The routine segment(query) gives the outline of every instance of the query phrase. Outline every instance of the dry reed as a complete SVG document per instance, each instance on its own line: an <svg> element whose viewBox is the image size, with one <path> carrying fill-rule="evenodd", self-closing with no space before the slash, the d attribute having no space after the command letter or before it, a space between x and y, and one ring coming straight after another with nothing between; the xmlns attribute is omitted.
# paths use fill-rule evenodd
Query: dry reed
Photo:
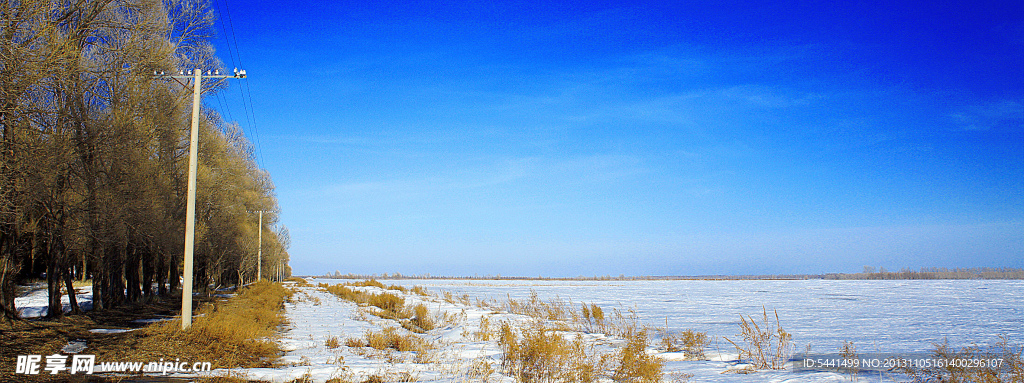
<svg viewBox="0 0 1024 383"><path fill-rule="evenodd" d="M789 354L789 347L792 336L781 328L777 311L775 311L775 325L770 322L765 308L763 308L763 320L761 326L751 317L745 317L741 315L741 330L742 346L727 338L724 338L738 350L740 359L748 359L755 369L783 369Z"/></svg>

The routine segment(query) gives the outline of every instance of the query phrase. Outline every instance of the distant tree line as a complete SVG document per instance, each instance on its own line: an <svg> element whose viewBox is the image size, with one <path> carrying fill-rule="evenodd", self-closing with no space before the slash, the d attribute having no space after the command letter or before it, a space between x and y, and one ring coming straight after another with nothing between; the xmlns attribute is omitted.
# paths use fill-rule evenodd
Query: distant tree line
<svg viewBox="0 0 1024 383"><path fill-rule="evenodd" d="M401 273L366 274L342 273L337 271L323 275L322 278L349 279L437 279L460 280L533 280L578 281L634 281L657 280L790 280L813 279L862 280L873 279L877 280L900 279L1024 279L1024 269L1016 268L956 268L952 269L932 267L922 268L918 271L912 271L908 267L896 272L889 272L883 267L877 269L866 265L863 273L798 274L760 275L711 275L689 276L628 276L621 274L615 278L609 275L602 276L552 277L534 277L491 275L455 276L434 276L427 274L406 275Z"/></svg>
<svg viewBox="0 0 1024 383"><path fill-rule="evenodd" d="M92 278L94 309L110 308L177 291L182 270L189 131L191 120L191 86L154 76L155 71L174 73L199 66L205 70L223 70L210 43L215 17L207 1L185 0L4 0L0 2L0 308L6 318L18 317L14 301L16 283L45 275L49 296L49 316L61 316L61 290L73 292L72 280ZM201 113L197 205L195 289L255 279L258 225L255 211L264 210L263 275L287 275L288 231L277 224L277 205L270 176L255 164L253 149L237 125L223 122L217 112L206 110ZM226 85L212 80L203 90L212 93ZM72 310L78 311L74 294L70 294Z"/></svg>
<svg viewBox="0 0 1024 383"><path fill-rule="evenodd" d="M870 266L865 266L862 273L846 274L827 274L822 278L831 279L857 279L880 280L902 280L925 279L1024 279L1024 269L1016 268L993 268L989 267L969 268L955 268L923 267L916 271L908 268L903 268L898 271L890 272L884 267L877 268Z"/></svg>

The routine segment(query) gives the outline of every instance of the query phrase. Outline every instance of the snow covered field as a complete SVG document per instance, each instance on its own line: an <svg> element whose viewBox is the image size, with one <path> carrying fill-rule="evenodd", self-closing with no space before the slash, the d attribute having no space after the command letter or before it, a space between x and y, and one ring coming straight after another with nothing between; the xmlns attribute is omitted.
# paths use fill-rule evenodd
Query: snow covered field
<svg viewBox="0 0 1024 383"><path fill-rule="evenodd" d="M445 291L501 301L527 298L532 290L545 300L558 297L578 303L591 302L607 307L636 308L641 319L650 325L676 330L691 328L716 336L732 336L738 334L739 314L760 316L763 307L777 310L784 329L791 333L801 351L809 344L815 352L835 352L842 341L853 341L860 350L885 353L931 351L933 343L948 339L951 345L958 346L998 342L998 335L1005 335L1012 343L1024 344L1024 280L860 280L838 281L825 280L679 281L469 281L395 280L382 283L408 286L419 285L431 291Z"/></svg>
<svg viewBox="0 0 1024 383"><path fill-rule="evenodd" d="M287 352L282 361L288 366L271 369L216 370L210 373L283 383L305 376L319 383L336 377L359 383L374 375L392 381L411 378L421 382L473 381L514 382L500 373L500 350L495 339L480 341L472 335L480 330L481 318L487 316L493 329L498 322L528 323L528 317L442 300L443 292L500 302L528 299L533 291L544 301L555 298L575 303L595 303L609 311L634 309L642 323L675 331L690 329L706 332L713 339L707 350L708 361L683 360L682 354L649 349L665 362L665 381L718 382L776 381L799 382L849 382L849 376L827 371L762 371L750 374L729 373L745 366L737 362L736 350L721 337L737 338L741 313L759 319L762 308L777 309L782 327L793 336L794 350L836 354L842 341L853 341L859 353L907 353L933 350L933 343L948 339L952 346L996 344L1002 334L1014 345L1024 345L1024 281L943 280L939 281L834 281L816 280L780 281L502 281L395 280L381 282L407 287L422 286L435 295L427 297L388 289L388 293L403 295L407 306L424 303L436 318L446 314L454 320L420 336L436 348L426 353L387 351L345 346L347 338L362 338L366 332L392 327L406 333L396 322L367 314L367 310L312 286L301 287L285 308L288 324L278 341ZM16 299L23 316L45 315L45 288ZM611 352L624 344L621 339L601 334L581 334L599 351ZM899 381L901 377L862 372L860 382ZM79 299L86 308L91 302L91 290L87 285ZM349 280L311 279L311 284L354 282ZM336 337L340 345L331 349L326 342ZM358 287L367 292L381 292L377 287Z"/></svg>
<svg viewBox="0 0 1024 383"><path fill-rule="evenodd" d="M212 372L283 383L306 375L319 383L335 377L360 382L373 374L390 380L410 377L422 382L476 381L511 382L515 380L500 374L500 351L496 341L476 341L471 334L479 330L480 318L486 315L493 324L503 320L526 323L526 317L443 301L439 296L442 291L500 300L527 298L532 289L543 299L558 297L575 302L593 302L606 307L633 307L645 323L671 329L693 328L717 338L738 335L739 314L758 315L762 306L778 309L782 327L793 334L796 350L803 351L809 344L814 351L836 353L841 340L852 340L861 352L903 352L931 350L933 342L948 336L951 344L995 343L1001 333L1018 346L1024 338L1024 283L1017 281L664 281L623 282L477 281L382 281L405 286L423 286L438 296L428 297L405 293L406 304L425 303L435 315L461 315L460 320L422 335L437 347L426 362L411 352L383 352L344 346L344 339L361 337L366 331L398 326L396 322L365 314L354 304L312 287L302 287L285 309L290 324L279 341L288 352L283 360L292 366L273 369L245 369ZM648 350L666 361L665 382L680 381L706 382L783 381L790 382L830 382L849 381L849 376L827 371L762 371L749 374L729 373L743 366L736 361L735 349L720 339L707 350L709 361L688 361L679 354ZM623 341L600 334L583 334L585 340L600 350L614 350ZM898 381L900 377L874 373L861 373L859 381ZM338 336L342 346L329 349L326 340ZM309 280L313 284L348 282L337 280ZM484 379L480 371L495 370Z"/></svg>

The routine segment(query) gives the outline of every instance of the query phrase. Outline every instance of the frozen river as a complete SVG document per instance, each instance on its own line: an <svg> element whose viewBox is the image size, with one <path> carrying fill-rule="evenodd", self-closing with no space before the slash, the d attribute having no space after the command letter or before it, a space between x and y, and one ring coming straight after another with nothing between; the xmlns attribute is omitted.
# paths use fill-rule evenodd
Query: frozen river
<svg viewBox="0 0 1024 383"><path fill-rule="evenodd" d="M792 334L797 351L804 351L809 344L814 352L836 352L842 341L853 341L860 352L902 353L933 350L933 344L947 339L952 346L996 344L1001 334L1018 346L1024 343L1024 280L933 280L867 281L800 280L712 281L697 280L675 281L578 281L410 280L384 281L384 283L409 286L420 285L434 292L444 291L500 301L528 298L533 290L544 300L556 297L576 303L593 302L607 309L612 307L635 308L643 323L675 330L692 328L716 337L733 337L739 333L740 315L752 315L760 322L762 306L777 310L783 328Z"/></svg>

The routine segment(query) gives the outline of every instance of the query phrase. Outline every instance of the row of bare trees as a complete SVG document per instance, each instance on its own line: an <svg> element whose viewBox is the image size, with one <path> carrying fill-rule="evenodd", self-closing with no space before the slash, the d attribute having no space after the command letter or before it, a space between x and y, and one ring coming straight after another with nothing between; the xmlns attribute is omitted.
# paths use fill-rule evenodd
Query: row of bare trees
<svg viewBox="0 0 1024 383"><path fill-rule="evenodd" d="M92 279L94 309L109 308L174 292L180 285L185 210L188 132L191 120L191 86L152 75L157 71L172 73L197 66L205 70L222 69L210 43L215 14L203 0L0 0L0 306L6 319L18 316L15 300L16 284L45 275L50 299L49 316L62 316L61 291L73 292L73 279ZM258 225L255 211L264 209L263 273L287 267L287 231L276 223L278 209L269 175L257 167L251 146L236 125L224 122L214 111L205 110L200 122L196 241L196 290L237 283L255 278ZM203 92L216 92L226 84L211 82ZM73 293L70 309L79 311Z"/></svg>

